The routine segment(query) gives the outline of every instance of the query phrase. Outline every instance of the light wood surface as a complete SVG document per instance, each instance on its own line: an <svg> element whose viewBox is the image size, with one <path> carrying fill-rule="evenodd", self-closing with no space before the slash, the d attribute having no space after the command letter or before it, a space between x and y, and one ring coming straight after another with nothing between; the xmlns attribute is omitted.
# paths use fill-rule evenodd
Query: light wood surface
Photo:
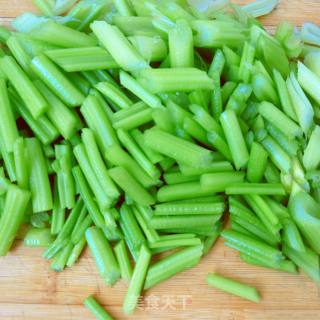
<svg viewBox="0 0 320 320"><path fill-rule="evenodd" d="M41 257L42 249L26 249L21 242L17 242L8 256L0 259L0 320L75 320L94 319L82 305L83 299L90 294L95 294L116 319L172 319L253 320L313 320L320 319L320 290L304 275L296 276L246 265L241 262L237 254L224 246L221 239L211 253L195 268L181 274L147 292L139 310L132 317L125 317L121 311L122 300L126 291L126 284L122 281L112 288L107 288L99 278L94 264L88 252L83 255L79 263L70 270L58 273L49 270L49 264ZM277 10L269 16L262 19L264 23L272 29L279 21L286 19L300 25L305 21L312 21L320 24L320 0L281 0ZM207 287L204 280L207 272L217 271L222 274L255 286L261 293L263 298L261 304L254 304ZM34 10L30 0L0 0L0 22L8 24L11 19L22 12ZM235 2L244 3L249 1L241 0Z"/></svg>

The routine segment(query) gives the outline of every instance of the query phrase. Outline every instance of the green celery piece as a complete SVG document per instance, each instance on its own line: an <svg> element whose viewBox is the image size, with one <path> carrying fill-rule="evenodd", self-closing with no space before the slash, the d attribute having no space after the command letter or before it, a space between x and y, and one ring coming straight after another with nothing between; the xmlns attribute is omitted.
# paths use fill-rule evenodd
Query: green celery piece
<svg viewBox="0 0 320 320"><path fill-rule="evenodd" d="M113 319L109 314L98 302L93 296L88 296L83 302L84 306L99 320L113 320Z"/></svg>

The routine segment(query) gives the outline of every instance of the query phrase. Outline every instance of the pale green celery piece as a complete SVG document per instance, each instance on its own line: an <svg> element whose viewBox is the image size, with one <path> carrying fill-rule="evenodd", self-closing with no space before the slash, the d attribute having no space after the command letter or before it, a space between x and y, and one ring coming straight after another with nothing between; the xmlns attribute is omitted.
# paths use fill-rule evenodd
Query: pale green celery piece
<svg viewBox="0 0 320 320"><path fill-rule="evenodd" d="M29 34L32 38L50 43L50 44L66 48L79 47L89 47L97 45L97 40L93 37L81 32L60 24L52 20L48 20L41 23L37 26L33 27ZM59 37L56 35L59 34Z"/></svg>
<svg viewBox="0 0 320 320"><path fill-rule="evenodd" d="M229 4L229 0L205 1L207 0L188 0L188 3L193 14L199 19L211 19L215 16L217 12L226 8Z"/></svg>
<svg viewBox="0 0 320 320"><path fill-rule="evenodd" d="M292 71L290 76L287 80L287 86L292 103L299 123L305 134L308 134L313 124L314 111L312 105L300 86L296 77Z"/></svg>
<svg viewBox="0 0 320 320"><path fill-rule="evenodd" d="M35 29L41 26L46 22L50 20L50 18L41 16L41 17L34 14L30 12L25 12L17 17L11 21L11 25L16 31L24 33L28 33L34 29Z"/></svg>
<svg viewBox="0 0 320 320"><path fill-rule="evenodd" d="M306 55L304 59L304 64L313 72L319 77L320 77L320 51L317 52L311 52ZM320 50L320 48L318 49Z"/></svg>
<svg viewBox="0 0 320 320"><path fill-rule="evenodd" d="M320 245L318 240L318 236L320 231L320 207L318 203L308 194L304 192L300 192L290 198L289 207L292 216L294 220L301 232L304 237L315 252L320 253Z"/></svg>
<svg viewBox="0 0 320 320"><path fill-rule="evenodd" d="M209 78L207 74L199 69L195 68L177 68L173 69L169 68L165 68L159 69L145 69L140 73L139 82L153 93L171 92L182 91L207 90L212 90L214 86L213 80Z"/></svg>
<svg viewBox="0 0 320 320"><path fill-rule="evenodd" d="M186 9L185 3L181 1L170 1L161 1L163 2L159 2L158 8L168 17L174 21L176 22L181 19L183 19L187 21L191 21L195 19L194 16L189 13Z"/></svg>
<svg viewBox="0 0 320 320"><path fill-rule="evenodd" d="M150 62L161 61L165 59L167 55L168 51L167 45L165 41L160 37L158 36L153 36L136 35L128 37L128 39L137 50L148 63Z"/></svg>
<svg viewBox="0 0 320 320"><path fill-rule="evenodd" d="M251 75L251 71L253 68L253 64L255 56L255 47L250 44L248 43L250 42L245 42L241 59L239 71L239 79L246 83L248 83L250 79Z"/></svg>
<svg viewBox="0 0 320 320"><path fill-rule="evenodd" d="M194 43L195 47L214 48L221 47L225 45L232 48L237 48L244 43L246 37L244 32L245 28L239 23L234 20L233 21L205 20L194 20L191 22L191 26L195 34L194 39Z"/></svg>
<svg viewBox="0 0 320 320"><path fill-rule="evenodd" d="M298 80L301 86L307 94L308 93L319 105L320 103L320 93L319 89L320 85L320 77L318 76L309 69L302 63L298 61Z"/></svg>
<svg viewBox="0 0 320 320"><path fill-rule="evenodd" d="M316 126L312 132L310 139L306 148L304 152L303 159L303 163L306 170L314 170L319 166L320 162L320 150L319 146L320 136L320 127Z"/></svg>
<svg viewBox="0 0 320 320"><path fill-rule="evenodd" d="M258 17L269 14L270 13L276 8L279 2L278 0L256 0L247 4L242 6L241 8L254 17Z"/></svg>
<svg viewBox="0 0 320 320"><path fill-rule="evenodd" d="M162 107L162 104L160 98L146 90L138 81L127 73L121 70L120 73L120 82L124 87L130 91L144 102L149 106L153 108L158 108Z"/></svg>
<svg viewBox="0 0 320 320"><path fill-rule="evenodd" d="M63 69L68 72L87 71L102 69L117 68L118 66L117 64L111 56L105 49L98 47L87 47L85 48L76 48L58 49L45 51L46 55Z"/></svg>
<svg viewBox="0 0 320 320"><path fill-rule="evenodd" d="M150 37L159 36L162 34L153 26L151 17L143 16L133 16L127 17L119 16L115 16L113 19L113 23L127 36L148 36Z"/></svg>
<svg viewBox="0 0 320 320"><path fill-rule="evenodd" d="M276 105L279 105L279 99L276 91L274 87L272 82L268 79L268 77L261 73L258 73L253 75L252 83L253 89L253 91L255 95L259 101L267 101L272 103Z"/></svg>
<svg viewBox="0 0 320 320"><path fill-rule="evenodd" d="M144 69L148 67L148 64L123 34L118 27L111 25L104 21L96 21L91 24L91 28L99 40L102 44L110 53L121 68L127 71L137 72Z"/></svg>
<svg viewBox="0 0 320 320"><path fill-rule="evenodd" d="M183 67L194 67L194 55L193 36L192 31L189 25L186 20L178 20L175 27L169 31L169 48L170 64L172 68Z"/></svg>
<svg viewBox="0 0 320 320"><path fill-rule="evenodd" d="M74 6L73 5L78 1L76 0L56 0L53 9L54 15L61 15L65 13L70 9Z"/></svg>
<svg viewBox="0 0 320 320"><path fill-rule="evenodd" d="M314 23L307 22L305 23L304 23L301 30L301 34L302 40L306 43L318 46L320 46L320 27L314 24Z"/></svg>

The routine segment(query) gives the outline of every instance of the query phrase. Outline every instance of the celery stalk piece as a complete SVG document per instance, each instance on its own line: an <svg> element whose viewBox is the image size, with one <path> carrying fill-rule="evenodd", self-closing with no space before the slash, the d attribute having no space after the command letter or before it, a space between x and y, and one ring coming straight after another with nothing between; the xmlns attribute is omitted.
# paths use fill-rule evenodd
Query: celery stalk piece
<svg viewBox="0 0 320 320"><path fill-rule="evenodd" d="M320 252L320 246L317 240L320 228L320 219L319 210L320 206L309 194L302 192L297 194L290 199L289 208L292 215L293 219L297 225L302 234L313 250L319 254Z"/></svg>
<svg viewBox="0 0 320 320"><path fill-rule="evenodd" d="M314 73L302 63L298 61L298 80L301 86L305 91L307 93L319 104L320 104L320 95L319 91L320 81L320 77L318 76Z"/></svg>
<svg viewBox="0 0 320 320"><path fill-rule="evenodd" d="M124 240L121 240L114 248L115 254L117 258L119 265L121 273L121 278L128 282L129 282L132 276L132 267Z"/></svg>
<svg viewBox="0 0 320 320"><path fill-rule="evenodd" d="M159 179L159 178L161 174L159 170L151 162L135 142L129 133L129 132L119 129L117 132L119 139L123 145L137 162L154 180Z"/></svg>
<svg viewBox="0 0 320 320"><path fill-rule="evenodd" d="M116 9L120 15L126 17L131 16L135 16L133 8L131 7L131 3L126 0L114 0L113 2Z"/></svg>
<svg viewBox="0 0 320 320"><path fill-rule="evenodd" d="M251 73L252 67L253 69L253 64L255 56L255 49L252 45L247 42L245 42L239 68L239 79L243 81L244 83L248 83L250 79Z"/></svg>
<svg viewBox="0 0 320 320"><path fill-rule="evenodd" d="M194 39L194 43L195 47L214 48L221 47L225 45L229 47L236 48L240 46L245 41L246 37L244 32L245 28L239 23L235 21L203 20L191 20L191 26L195 34Z"/></svg>
<svg viewBox="0 0 320 320"><path fill-rule="evenodd" d="M123 71L120 71L120 82L122 86L123 86L134 94L149 106L153 108L163 107L162 106L161 100L155 95L149 92L135 79L127 73Z"/></svg>
<svg viewBox="0 0 320 320"><path fill-rule="evenodd" d="M169 46L170 64L172 68L176 68L181 67L179 68L194 67L194 55L193 38L192 31L189 25L186 20L178 20L174 28L169 31Z"/></svg>
<svg viewBox="0 0 320 320"><path fill-rule="evenodd" d="M111 145L105 153L105 157L109 162L115 166L120 166L126 169L143 187L147 188L156 184L156 183L138 164L134 159L118 145Z"/></svg>
<svg viewBox="0 0 320 320"><path fill-rule="evenodd" d="M260 72L257 73L252 76L252 83L253 91L255 95L259 101L267 101L277 105L279 104L279 101L277 93L274 87L273 88L273 83L269 80L267 76Z"/></svg>
<svg viewBox="0 0 320 320"><path fill-rule="evenodd" d="M233 168L230 162L226 161L216 161L206 166L196 168L196 167L187 166L179 163L179 167L181 171L184 176L197 176L208 173L213 173L222 172L233 171Z"/></svg>
<svg viewBox="0 0 320 320"><path fill-rule="evenodd" d="M17 138L13 146L13 150L14 160L16 172L17 183L19 187L23 189L27 189L29 184L29 171L26 167L27 161L27 157L24 138L20 137L18 138Z"/></svg>
<svg viewBox="0 0 320 320"><path fill-rule="evenodd" d="M312 52L308 54L307 54L304 59L304 64L313 72L319 77L320 77L320 52Z"/></svg>
<svg viewBox="0 0 320 320"><path fill-rule="evenodd" d="M91 191L79 166L75 166L72 170L75 180L78 186L81 197L83 200L92 219L92 220L96 226L102 228L105 226L105 222L101 213L94 199L93 194Z"/></svg>
<svg viewBox="0 0 320 320"><path fill-rule="evenodd" d="M313 130L309 141L307 146L304 151L303 160L304 167L308 170L314 170L319 166L320 162L320 154L318 146L319 141L320 137L320 127L316 126Z"/></svg>
<svg viewBox="0 0 320 320"><path fill-rule="evenodd" d="M50 108L48 109L47 113L48 117L51 121L65 139L69 139L75 134L78 129L80 124L80 120L75 112L71 110L58 98L51 91L42 81L36 80L34 83L37 88L45 98Z"/></svg>
<svg viewBox="0 0 320 320"><path fill-rule="evenodd" d="M76 0L56 0L53 9L53 11L55 15L61 15L65 13L74 6L74 4L78 1Z"/></svg>
<svg viewBox="0 0 320 320"><path fill-rule="evenodd" d="M203 251L203 245L199 245L183 249L164 258L158 261L151 266L148 271L144 287L145 289L149 289L153 287L157 284L170 278L176 274L191 268L198 264L202 255Z"/></svg>
<svg viewBox="0 0 320 320"><path fill-rule="evenodd" d="M247 102L251 95L253 90L252 85L243 83L239 83L236 87L233 92L230 96L227 103L226 108L226 109L230 109L234 110L237 114L243 114L241 113L245 110L247 103Z"/></svg>
<svg viewBox="0 0 320 320"><path fill-rule="evenodd" d="M4 209L0 219L0 256L6 255L9 250L24 219L25 214L30 197L30 192L21 189L13 185L11 185L8 190L7 193L4 206Z"/></svg>
<svg viewBox="0 0 320 320"><path fill-rule="evenodd" d="M251 148L250 157L249 157L247 173L247 179L251 182L256 182L256 183L261 181L265 172L268 160L268 154L265 150L259 143L255 142L254 142Z"/></svg>
<svg viewBox="0 0 320 320"><path fill-rule="evenodd" d="M128 37L129 40L147 62L151 62L160 61L164 60L167 56L168 51L166 42L160 37L158 36L148 37L150 36L137 35L132 36Z"/></svg>
<svg viewBox="0 0 320 320"><path fill-rule="evenodd" d="M98 144L100 149L103 153L113 144L118 144L118 140L115 132L112 126L111 122L106 113L100 101L95 95L89 94L83 103L80 109L81 112L84 117L86 122L88 126L94 133Z"/></svg>
<svg viewBox="0 0 320 320"><path fill-rule="evenodd" d="M61 203L59 197L58 186L58 182L56 177L54 180L53 202L52 216L51 223L51 229L50 231L52 235L56 235L60 233L62 229L65 222L65 208L61 206Z"/></svg>
<svg viewBox="0 0 320 320"><path fill-rule="evenodd" d="M32 69L43 82L66 104L71 107L75 107L81 105L84 99L85 99L83 95L69 80L46 56L42 55L36 57L32 59L31 65Z"/></svg>
<svg viewBox="0 0 320 320"><path fill-rule="evenodd" d="M256 0L247 4L242 6L241 8L250 14L254 17L258 17L269 14L270 13L276 8L279 2L278 0Z"/></svg>
<svg viewBox="0 0 320 320"><path fill-rule="evenodd" d="M314 111L312 105L300 86L296 77L292 72L287 80L287 86L289 93L294 109L296 115L299 123L305 134L309 132L313 123Z"/></svg>
<svg viewBox="0 0 320 320"><path fill-rule="evenodd" d="M129 195L133 200L142 205L152 205L155 201L150 193L142 187L138 181L125 169L122 167L115 167L111 169L110 168L109 173L111 177L117 185Z"/></svg>
<svg viewBox="0 0 320 320"><path fill-rule="evenodd" d="M108 82L99 82L99 83L95 85L95 88L101 92L104 96L114 103L121 109L128 109L133 103L129 97L114 85Z"/></svg>
<svg viewBox="0 0 320 320"><path fill-rule="evenodd" d="M113 199L117 199L120 194L113 182L108 173L107 168L104 162L97 146L93 131L89 129L83 129L81 137L88 155L89 160L95 174L100 183L101 186L105 193Z"/></svg>
<svg viewBox="0 0 320 320"><path fill-rule="evenodd" d="M123 34L116 26L112 26L104 21L96 21L91 24L91 28L99 40L108 51L121 68L127 71L137 72L144 69L148 67L148 64L138 52L130 43Z"/></svg>
<svg viewBox="0 0 320 320"><path fill-rule="evenodd" d="M43 41L56 46L65 48L84 47L91 47L96 45L97 43L96 39L86 34L55 22L53 20L45 21L38 26L32 29L29 34L32 38Z"/></svg>
<svg viewBox="0 0 320 320"><path fill-rule="evenodd" d="M195 68L179 68L173 69L167 68L157 69L145 69L141 71L140 76L138 80L144 87L148 89L153 93L169 92L182 91L205 90L212 90L214 86L213 85L213 80L209 78L207 74L199 69Z"/></svg>
<svg viewBox="0 0 320 320"><path fill-rule="evenodd" d="M106 191L102 186L97 175L96 175L93 167L89 159L88 153L83 143L81 143L74 147L73 151L76 159L94 195L101 211L103 211L111 207L113 204L114 199L111 199L109 195Z"/></svg>
<svg viewBox="0 0 320 320"><path fill-rule="evenodd" d="M298 137L302 137L303 133L300 127L293 121L283 113L277 107L271 103L265 101L261 103L260 102L258 109L260 114L273 125L281 131L288 137L291 138Z"/></svg>
<svg viewBox="0 0 320 320"><path fill-rule="evenodd" d="M104 281L105 281L106 285L110 286L116 283L120 277L120 270L112 249L109 243L103 234L100 228L96 227L90 227L86 232L86 237L91 254L95 261L100 274Z"/></svg>
<svg viewBox="0 0 320 320"><path fill-rule="evenodd" d="M213 193L224 192L225 192L226 188L235 183L239 183L243 182L244 178L244 173L240 172L220 172L218 173L207 173L202 175L200 181L202 190Z"/></svg>
<svg viewBox="0 0 320 320"><path fill-rule="evenodd" d="M256 289L255 288L241 283L221 276L216 274L208 274L206 280L208 284L209 285L216 288L227 292L249 300L257 303L260 302L260 295Z"/></svg>
<svg viewBox="0 0 320 320"><path fill-rule="evenodd" d="M282 184L259 183L258 183L233 183L235 184L230 184L226 189L225 191L227 195L236 194L240 195L249 194L273 195L286 195L286 193L282 185Z"/></svg>
<svg viewBox="0 0 320 320"><path fill-rule="evenodd" d="M12 33L7 28L3 26L1 26L0 29L0 42L6 43L5 42L8 40Z"/></svg>
<svg viewBox="0 0 320 320"><path fill-rule="evenodd" d="M30 247L46 247L50 245L52 243L53 239L49 228L32 228L30 229L29 229L23 240L24 241L24 245Z"/></svg>
<svg viewBox="0 0 320 320"><path fill-rule="evenodd" d="M97 320L113 320L113 319L109 314L96 300L93 296L88 296L83 302L84 306L95 316Z"/></svg>
<svg viewBox="0 0 320 320"><path fill-rule="evenodd" d="M39 141L35 138L26 138L25 141L27 155L28 165L30 169L29 186L31 192L32 198L32 207L34 213L51 210L53 207L52 195L50 185L48 173L44 155Z"/></svg>
<svg viewBox="0 0 320 320"><path fill-rule="evenodd" d="M5 152L12 152L13 150L14 144L18 137L19 136L17 126L15 120L13 110L9 98L6 84L4 79L0 79L0 138L2 139Z"/></svg>
<svg viewBox="0 0 320 320"><path fill-rule="evenodd" d="M302 27L301 34L302 40L306 43L318 46L320 45L320 27L312 23L308 22L305 22Z"/></svg>
<svg viewBox="0 0 320 320"><path fill-rule="evenodd" d="M87 244L86 238L83 236L80 241L75 244L66 263L67 267L71 267L76 263L84 249Z"/></svg>
<svg viewBox="0 0 320 320"><path fill-rule="evenodd" d="M21 68L11 56L6 56L0 59L0 64L1 68L25 103L32 116L36 119L44 113L48 108L48 106L45 100Z"/></svg>
<svg viewBox="0 0 320 320"><path fill-rule="evenodd" d="M249 155L239 124L239 122L235 113L233 110L227 110L221 114L220 119L228 144L229 145L233 160L237 169L241 168L246 167L249 159Z"/></svg>
<svg viewBox="0 0 320 320"><path fill-rule="evenodd" d="M209 164L211 162L212 158L210 151L193 143L184 140L173 135L157 129L150 129L144 133L147 146L167 156L187 165L199 167Z"/></svg>
<svg viewBox="0 0 320 320"><path fill-rule="evenodd" d="M135 266L131 280L129 286L123 305L123 310L125 314L129 314L133 313L134 309L135 309L138 302L139 297L143 288L149 265L151 258L151 254L148 248L144 245L140 248L138 259Z"/></svg>
<svg viewBox="0 0 320 320"><path fill-rule="evenodd" d="M58 65L64 70L68 72L89 71L103 69L118 68L118 65L107 51L102 48L98 47L87 47L83 48L73 48L49 50L44 53L54 62Z"/></svg>

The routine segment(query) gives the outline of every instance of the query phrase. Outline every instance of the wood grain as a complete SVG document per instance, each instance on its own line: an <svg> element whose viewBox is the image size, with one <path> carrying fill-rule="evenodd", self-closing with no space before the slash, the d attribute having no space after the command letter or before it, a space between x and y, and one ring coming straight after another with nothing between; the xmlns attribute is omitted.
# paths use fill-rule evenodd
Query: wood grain
<svg viewBox="0 0 320 320"><path fill-rule="evenodd" d="M42 250L24 248L21 242L17 242L14 248L7 257L0 259L0 320L77 320L94 319L82 305L83 299L90 294L95 294L116 319L175 319L248 320L273 320L277 319L288 320L313 320L320 319L320 290L304 275L295 276L247 265L241 262L237 254L223 245L221 239L212 251L196 268L179 275L147 292L140 307L132 317L125 317L120 310L127 285L121 281L114 288L107 288L100 279L90 255L86 252L76 266L61 273L55 273L49 269L49 263L41 257ZM320 24L320 0L280 0L280 5L272 14L262 19L263 23L271 28L284 19L300 25L305 21L312 21ZM262 302L257 305L215 290L208 287L204 281L206 273L216 271L222 274L255 286L262 294ZM35 11L30 0L0 0L0 22L8 24L12 17L26 11ZM235 2L242 4L249 1L240 0Z"/></svg>

